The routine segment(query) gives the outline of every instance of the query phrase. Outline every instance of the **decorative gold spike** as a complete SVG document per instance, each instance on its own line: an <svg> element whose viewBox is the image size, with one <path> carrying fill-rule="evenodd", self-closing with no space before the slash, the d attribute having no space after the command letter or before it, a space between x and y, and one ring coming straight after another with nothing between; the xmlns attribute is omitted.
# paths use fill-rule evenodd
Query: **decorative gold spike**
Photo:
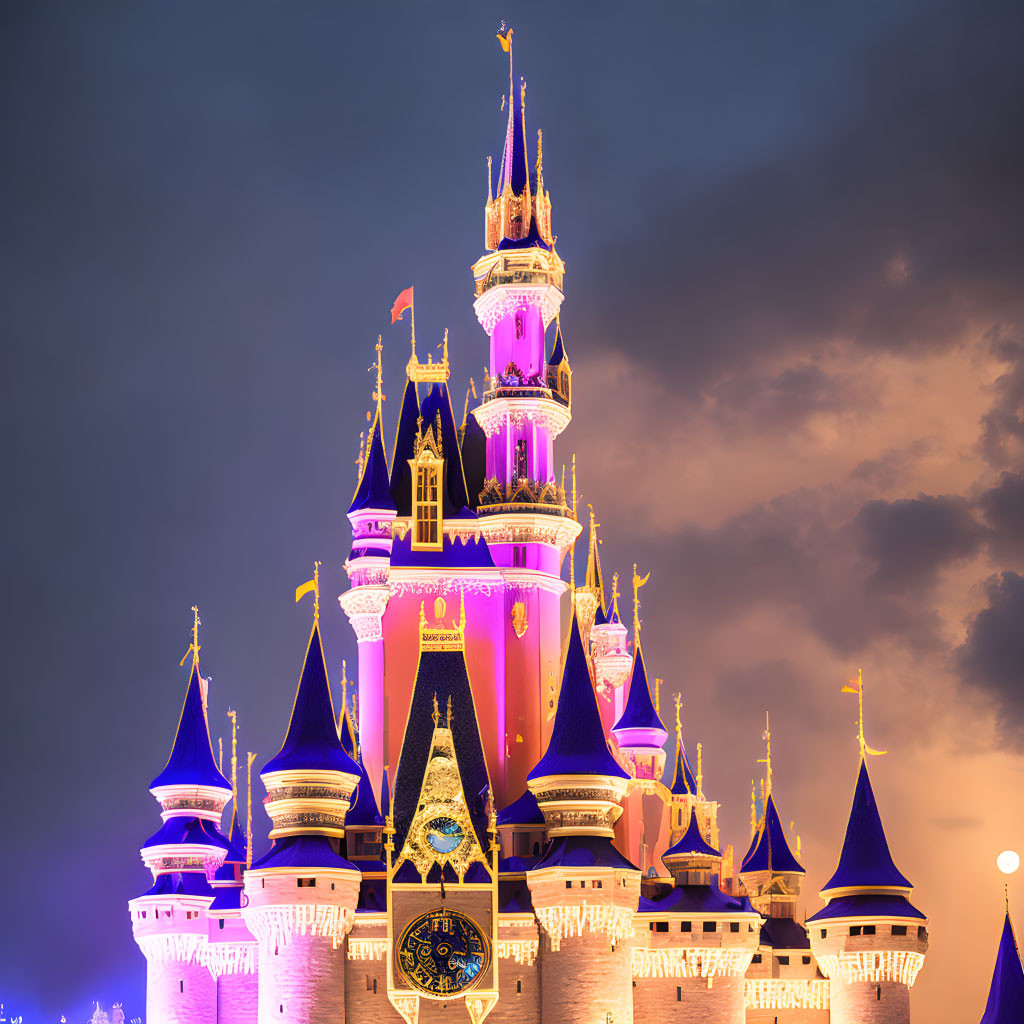
<svg viewBox="0 0 1024 1024"><path fill-rule="evenodd" d="M756 792L754 780L751 780L751 796L750 819L751 838L755 834L757 827L756 798Z"/></svg>
<svg viewBox="0 0 1024 1024"><path fill-rule="evenodd" d="M696 781L697 794L697 798L701 800L704 798L702 788L703 775L702 768L702 743L697 742L697 757L698 765Z"/></svg>
<svg viewBox="0 0 1024 1024"><path fill-rule="evenodd" d="M682 701L680 692L676 692L674 696L675 710L675 725L677 741L681 747L681 707Z"/></svg>
<svg viewBox="0 0 1024 1024"><path fill-rule="evenodd" d="M663 681L662 679L655 677L655 708L656 712L660 717L660 687Z"/></svg>
<svg viewBox="0 0 1024 1024"><path fill-rule="evenodd" d="M191 637L191 644L179 663L179 667L182 667L190 653L192 656L192 665L193 669L197 665L200 646L198 639L198 628L202 624L199 617L197 605L193 605L191 609L194 614L194 619Z"/></svg>
<svg viewBox="0 0 1024 1024"><path fill-rule="evenodd" d="M237 818L238 804L237 771L238 767L237 752L237 712L229 707L227 715L231 721L232 727L231 779L233 804L234 812Z"/></svg>
<svg viewBox="0 0 1024 1024"><path fill-rule="evenodd" d="M247 755L247 816L246 839L247 846L246 855L246 868L251 867L252 861L253 840L252 827L252 767L257 755L250 751Z"/></svg>
<svg viewBox="0 0 1024 1024"><path fill-rule="evenodd" d="M639 601L639 589L647 583L651 575L650 570L645 576L640 577L637 570L637 564L634 563L632 580L633 592L634 634L634 642L635 650L639 652L640 646L640 635L641 621L639 613L640 602Z"/></svg>
<svg viewBox="0 0 1024 1024"><path fill-rule="evenodd" d="M489 154L487 157L488 185L488 203L493 202L492 175L492 158Z"/></svg>
<svg viewBox="0 0 1024 1024"><path fill-rule="evenodd" d="M376 412L379 419L381 412L381 403L386 400L382 387L382 335L378 335L378 342L375 347L376 355L376 375L375 388L372 397L376 404Z"/></svg>
<svg viewBox="0 0 1024 1024"><path fill-rule="evenodd" d="M435 728L439 725L440 718L440 714L436 689L433 695L433 708L432 717Z"/></svg>
<svg viewBox="0 0 1024 1024"><path fill-rule="evenodd" d="M762 739L766 742L766 757L763 759L758 759L758 763L766 764L766 781L764 793L764 799L771 795L772 786L771 745L770 723L769 714L766 710L766 728L762 735Z"/></svg>
<svg viewBox="0 0 1024 1024"><path fill-rule="evenodd" d="M864 685L862 672L859 668L857 680L850 679L847 685L842 688L842 693L856 693L858 697L858 740L861 759L867 756L883 756L887 751L874 749L866 744L864 733L863 695Z"/></svg>
<svg viewBox="0 0 1024 1024"><path fill-rule="evenodd" d="M427 623L425 613L425 602L421 601L420 609L419 624L421 630L426 628Z"/></svg>
<svg viewBox="0 0 1024 1024"><path fill-rule="evenodd" d="M223 774L223 738L218 736L218 770Z"/></svg>
<svg viewBox="0 0 1024 1024"><path fill-rule="evenodd" d="M446 727L449 731L451 729L452 715L452 698L450 693L447 698L446 713Z"/></svg>
<svg viewBox="0 0 1024 1024"><path fill-rule="evenodd" d="M319 570L321 563L319 560L314 563L314 577L296 589L295 594L295 598L296 602L310 592L314 593L314 626L318 625L319 619Z"/></svg>
<svg viewBox="0 0 1024 1024"><path fill-rule="evenodd" d="M543 188L542 184L543 178L542 166L543 158L543 134L541 129L538 129L537 136L537 146L536 175L538 192L538 196L543 195Z"/></svg>

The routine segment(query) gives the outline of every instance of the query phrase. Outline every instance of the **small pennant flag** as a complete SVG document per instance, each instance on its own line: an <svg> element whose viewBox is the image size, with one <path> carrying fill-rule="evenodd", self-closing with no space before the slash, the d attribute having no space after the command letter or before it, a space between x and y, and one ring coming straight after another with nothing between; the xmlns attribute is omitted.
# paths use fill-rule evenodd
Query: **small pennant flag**
<svg viewBox="0 0 1024 1024"><path fill-rule="evenodd" d="M316 585L316 580L315 578L308 581L297 588L295 592L295 600L297 604L306 594L314 592Z"/></svg>
<svg viewBox="0 0 1024 1024"><path fill-rule="evenodd" d="M502 22L501 29L498 33L497 38L504 52L509 52L510 48L513 31L511 27L506 27L504 22Z"/></svg>
<svg viewBox="0 0 1024 1024"><path fill-rule="evenodd" d="M413 307L413 286L410 286L399 293L393 304L391 312L391 323L393 324L397 321L403 319L402 315L405 310Z"/></svg>
<svg viewBox="0 0 1024 1024"><path fill-rule="evenodd" d="M862 681L859 679L852 679L848 680L848 684L844 686L841 691L843 693L851 693L860 694L862 691Z"/></svg>

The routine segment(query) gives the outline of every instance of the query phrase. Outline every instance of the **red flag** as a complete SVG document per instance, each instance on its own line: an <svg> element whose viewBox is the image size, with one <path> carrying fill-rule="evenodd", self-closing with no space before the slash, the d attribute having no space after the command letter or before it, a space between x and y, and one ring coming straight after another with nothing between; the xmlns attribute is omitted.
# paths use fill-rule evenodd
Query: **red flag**
<svg viewBox="0 0 1024 1024"><path fill-rule="evenodd" d="M402 319L402 313L407 309L411 308L413 304L413 286L410 286L399 293L392 307L391 314L391 320L392 324Z"/></svg>

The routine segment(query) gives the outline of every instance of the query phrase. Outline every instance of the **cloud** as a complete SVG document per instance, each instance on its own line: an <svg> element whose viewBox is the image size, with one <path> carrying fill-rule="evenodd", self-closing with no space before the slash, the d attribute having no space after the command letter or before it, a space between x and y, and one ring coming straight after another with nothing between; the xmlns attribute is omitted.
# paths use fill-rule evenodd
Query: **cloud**
<svg viewBox="0 0 1024 1024"><path fill-rule="evenodd" d="M970 622L965 642L954 653L954 659L963 680L987 693L995 701L999 729L1004 745L1019 750L1024 750L1024 632L1024 576L1014 572L1004 572L991 578L983 585L988 603Z"/></svg>
<svg viewBox="0 0 1024 1024"><path fill-rule="evenodd" d="M992 352L1008 367L993 384L995 399L990 410L983 416L981 446L984 457L993 465L1001 467L1024 460L1024 341L1007 335L1001 330L993 330L990 337Z"/></svg>
<svg viewBox="0 0 1024 1024"><path fill-rule="evenodd" d="M870 582L873 587L892 593L908 593L933 584L940 570L950 563L976 554L984 541L986 531L972 516L968 500L962 497L921 495L917 498L892 501L872 500L858 512L855 523L860 535L858 539L861 552L874 566Z"/></svg>
<svg viewBox="0 0 1024 1024"><path fill-rule="evenodd" d="M995 556L1011 557L1024 555L1024 474L1004 472L996 485L986 491L980 496L978 504L991 531L991 545Z"/></svg>

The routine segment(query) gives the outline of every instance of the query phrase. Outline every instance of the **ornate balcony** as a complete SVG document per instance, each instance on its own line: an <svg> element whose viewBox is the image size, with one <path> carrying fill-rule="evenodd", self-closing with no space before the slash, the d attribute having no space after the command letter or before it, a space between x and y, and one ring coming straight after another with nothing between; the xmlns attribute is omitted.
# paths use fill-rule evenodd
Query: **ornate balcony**
<svg viewBox="0 0 1024 1024"><path fill-rule="evenodd" d="M495 478L489 478L480 494L477 512L480 517L511 512L525 512L571 518L572 513L566 505L564 489L554 483L522 479L507 487Z"/></svg>

